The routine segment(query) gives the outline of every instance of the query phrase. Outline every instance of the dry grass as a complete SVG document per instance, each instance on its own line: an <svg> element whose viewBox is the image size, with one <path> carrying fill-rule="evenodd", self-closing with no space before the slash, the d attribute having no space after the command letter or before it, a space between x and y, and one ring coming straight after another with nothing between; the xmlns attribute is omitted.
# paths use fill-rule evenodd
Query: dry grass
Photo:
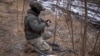
<svg viewBox="0 0 100 56"><path fill-rule="evenodd" d="M10 6L6 4L4 3L0 3L0 56L37 56L37 54L35 53L25 53L23 52L24 46L24 45L26 42L23 29L24 28L23 25L23 21L24 19L22 17L23 4L23 0L19 0L18 11L17 9L16 5L17 6L16 0L13 4L14 5L10 5ZM67 24L66 22L69 22L69 20L68 21L64 21L66 20L62 17L64 16L60 16L57 20L57 27L56 31L57 29L56 36L56 43L57 43L63 47L66 48L72 49L71 33L70 30L71 32L70 26L71 28L70 23ZM77 53L80 55L81 42L80 37L81 39L81 26L82 26L82 28L84 23L83 22L76 19L74 15L72 16L73 24L73 33L75 48L76 51L77 49ZM93 26L89 26L88 29L87 35L88 33L87 40L88 40L87 45L87 56L88 56L88 52L92 50L91 49L93 48L93 43L95 42L94 40L97 33L97 30L93 28L90 28ZM46 19L44 20L49 19L52 21L52 24L50 28L46 28L52 30L53 34L54 33L55 21L55 16L50 12L48 12L48 10L44 12L40 17L44 18ZM73 56L73 53L69 53L66 55ZM26 6L25 8L25 12L26 14L26 10L30 7ZM52 42L53 38L52 38L48 41ZM18 13L18 20L17 17L17 11ZM24 4L27 5L29 4ZM26 15L25 13L24 16ZM7 7L9 6L9 8ZM80 24L82 23L83 23L83 24Z"/></svg>

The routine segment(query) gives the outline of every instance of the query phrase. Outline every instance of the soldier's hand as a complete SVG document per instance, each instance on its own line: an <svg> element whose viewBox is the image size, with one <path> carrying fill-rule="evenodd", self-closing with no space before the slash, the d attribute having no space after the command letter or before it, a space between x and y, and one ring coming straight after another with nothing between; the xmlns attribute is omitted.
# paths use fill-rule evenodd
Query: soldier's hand
<svg viewBox="0 0 100 56"><path fill-rule="evenodd" d="M51 20L46 20L45 22L47 27L49 27L51 23Z"/></svg>
<svg viewBox="0 0 100 56"><path fill-rule="evenodd" d="M39 20L40 23L44 22L45 24L45 19L44 21L41 17Z"/></svg>

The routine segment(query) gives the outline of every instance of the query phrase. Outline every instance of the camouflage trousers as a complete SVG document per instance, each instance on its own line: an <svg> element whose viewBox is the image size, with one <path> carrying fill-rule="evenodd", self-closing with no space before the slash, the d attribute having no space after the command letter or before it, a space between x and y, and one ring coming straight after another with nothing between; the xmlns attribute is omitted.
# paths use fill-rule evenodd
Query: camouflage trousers
<svg viewBox="0 0 100 56"><path fill-rule="evenodd" d="M51 51L52 53L52 48L50 46L46 41L46 40L51 38L52 37L52 33L48 31L44 33L39 37L35 39L29 40L28 39L28 44L29 42L31 46L32 44L32 49L35 50L36 50L37 47L38 50L45 51L46 51L50 53Z"/></svg>

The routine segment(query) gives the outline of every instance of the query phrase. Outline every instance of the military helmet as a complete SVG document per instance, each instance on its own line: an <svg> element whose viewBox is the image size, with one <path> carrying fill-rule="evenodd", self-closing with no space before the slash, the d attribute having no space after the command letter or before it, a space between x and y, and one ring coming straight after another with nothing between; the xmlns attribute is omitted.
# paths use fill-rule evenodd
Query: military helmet
<svg viewBox="0 0 100 56"><path fill-rule="evenodd" d="M41 11L45 10L40 2L36 1L30 1L30 7L33 8L38 9L36 10Z"/></svg>

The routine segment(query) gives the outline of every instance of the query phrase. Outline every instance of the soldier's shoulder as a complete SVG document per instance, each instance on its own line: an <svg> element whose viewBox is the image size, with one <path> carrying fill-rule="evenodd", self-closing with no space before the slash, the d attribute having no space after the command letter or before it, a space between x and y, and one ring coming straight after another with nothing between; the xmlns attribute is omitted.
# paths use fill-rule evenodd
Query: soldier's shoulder
<svg viewBox="0 0 100 56"><path fill-rule="evenodd" d="M37 19L37 17L33 15L27 15L26 18L28 20L33 20Z"/></svg>
<svg viewBox="0 0 100 56"><path fill-rule="evenodd" d="M34 18L38 18L34 15L30 14L29 13L26 17L30 18L30 17Z"/></svg>

